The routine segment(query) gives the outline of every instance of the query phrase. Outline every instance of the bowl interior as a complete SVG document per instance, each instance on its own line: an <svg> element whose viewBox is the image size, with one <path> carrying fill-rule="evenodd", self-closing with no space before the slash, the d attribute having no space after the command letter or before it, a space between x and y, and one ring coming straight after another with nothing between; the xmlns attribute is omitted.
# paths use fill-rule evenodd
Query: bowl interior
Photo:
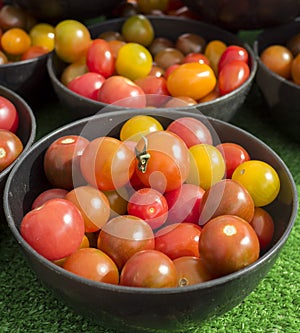
<svg viewBox="0 0 300 333"><path fill-rule="evenodd" d="M273 265L292 228L297 213L297 192L292 176L282 160L266 145L253 136L234 126L216 119L208 118L184 111L162 113L158 115L154 110L125 110L112 112L108 115L100 114L93 117L83 119L61 128L40 139L18 163L10 175L6 185L4 194L5 212L9 227L24 253L29 263L40 279L60 297L79 312L109 327L123 328L144 332L158 332L168 329L174 332L184 332L187 326L191 324L198 324L212 316L217 316L229 310L243 300L256 286ZM279 174L281 182L281 190L276 200L267 208L274 218L275 224L275 234L272 246L258 261L242 270L221 278L185 288L150 289L114 286L87 280L70 273L43 258L30 247L22 238L19 231L19 226L24 215L29 209L34 199L40 192L49 187L43 171L43 158L45 151L51 142L63 135L84 133L89 140L101 135L116 136L122 123L137 113L155 116L165 126L173 119L183 116L194 116L204 121L213 131L215 140L238 142L247 149L252 157L263 160L271 164Z"/></svg>

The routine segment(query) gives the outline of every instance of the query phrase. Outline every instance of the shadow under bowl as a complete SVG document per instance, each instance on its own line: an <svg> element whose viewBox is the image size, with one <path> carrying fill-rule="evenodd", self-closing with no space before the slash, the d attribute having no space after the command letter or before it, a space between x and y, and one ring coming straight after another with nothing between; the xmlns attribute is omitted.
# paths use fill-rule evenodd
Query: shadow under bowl
<svg viewBox="0 0 300 333"><path fill-rule="evenodd" d="M4 194L5 212L9 227L34 272L42 282L54 292L57 297L61 299L83 316L93 320L103 327L115 328L119 331L142 332L187 332L191 326L197 327L210 318L219 316L236 306L255 289L274 264L291 231L296 218L298 202L296 187L288 168L276 153L264 143L252 135L226 122L185 111L173 111L167 114L159 113L152 109L135 109L111 112L110 114L100 114L76 121L54 131L38 141L18 162L12 171L6 184ZM48 146L56 139L64 135L84 135L90 140L99 136L117 136L122 125L125 121L137 114L147 114L155 117L166 127L174 119L185 116L191 116L203 121L214 132L214 137L222 141L232 141L243 145L254 159L260 159L272 165L279 174L281 185L280 193L274 202L266 208L274 218L275 232L271 247L253 264L232 274L200 284L177 288L138 288L98 283L75 275L49 261L37 253L20 235L20 224L25 213L29 211L33 201L38 194L49 187L43 171L43 157Z"/></svg>
<svg viewBox="0 0 300 333"><path fill-rule="evenodd" d="M202 114L226 121L231 120L245 100L254 79L257 67L256 59L252 48L235 35L231 33L208 24L192 20L173 17L165 17L149 16L155 32L155 37L164 37L175 41L177 37L184 33L194 33L200 35L207 41L218 39L229 45L233 44L245 47L249 53L250 75L246 82L236 89L228 94L211 101L200 103L195 106L189 107L184 107L184 109L194 111L200 110ZM49 57L47 64L47 68L53 88L59 99L72 113L75 117L80 118L92 115L105 107L105 112L123 109L115 105L109 105L83 97L73 92L60 82L62 72L67 65L53 52ZM107 31L120 31L125 18L120 19L114 19L99 23L89 27L92 37L95 38L101 33ZM164 108L168 112L175 108ZM183 109L182 107L175 109Z"/></svg>

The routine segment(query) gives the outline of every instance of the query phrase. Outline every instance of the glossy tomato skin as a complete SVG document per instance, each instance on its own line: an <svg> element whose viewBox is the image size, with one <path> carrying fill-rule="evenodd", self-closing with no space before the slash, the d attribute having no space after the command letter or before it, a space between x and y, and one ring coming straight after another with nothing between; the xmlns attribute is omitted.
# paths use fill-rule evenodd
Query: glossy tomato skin
<svg viewBox="0 0 300 333"><path fill-rule="evenodd" d="M79 166L79 161L84 150L90 141L85 138L80 136L74 135L64 136L57 139L52 143L48 147L44 156L44 169L46 176L49 181L53 186L69 190L73 188L75 184L82 184L84 181L81 174Z"/></svg>
<svg viewBox="0 0 300 333"><path fill-rule="evenodd" d="M83 176L89 184L98 188L106 191L118 189L128 183L135 169L135 156L133 152L124 142L112 137L97 137L88 144L83 153L80 160L80 168Z"/></svg>
<svg viewBox="0 0 300 333"><path fill-rule="evenodd" d="M14 105L10 100L2 96L0 96L0 129L5 129L15 133L18 127L19 123L19 116L15 106Z"/></svg>
<svg viewBox="0 0 300 333"><path fill-rule="evenodd" d="M23 61L24 60L32 59L43 55L49 52L48 51L48 50L41 46L36 45L34 46L30 46L27 50L27 51L23 53L20 59L21 60Z"/></svg>
<svg viewBox="0 0 300 333"><path fill-rule="evenodd" d="M231 178L234 171L240 164L246 161L250 160L250 156L246 149L237 143L225 142L226 143L221 143L215 147L220 151L224 158L226 166L226 176L227 178Z"/></svg>
<svg viewBox="0 0 300 333"><path fill-rule="evenodd" d="M254 229L258 237L260 245L261 250L264 251L268 249L270 245L273 238L274 232L274 222L272 217L268 211L267 211L263 208L259 207L255 207L254 215L252 221L251 219L250 224Z"/></svg>
<svg viewBox="0 0 300 333"><path fill-rule="evenodd" d="M218 64L218 73L220 73L224 66L228 63L236 60L244 62L246 64L248 64L249 57L248 53L246 49L240 46L236 45L229 45L224 51L221 55Z"/></svg>
<svg viewBox="0 0 300 333"><path fill-rule="evenodd" d="M199 220L199 224L203 225L212 218L221 215L236 215L242 218L248 222L252 220L254 213L254 202L251 196L247 190L239 183L231 179L225 179L218 182L213 185L204 193L201 204L201 215Z"/></svg>
<svg viewBox="0 0 300 333"><path fill-rule="evenodd" d="M168 215L168 206L167 202L165 198L161 193L154 189L150 188L143 188L133 193L129 199L127 207L128 214L142 218L145 221L150 225L152 229L156 229L160 227L164 224L167 219Z"/></svg>
<svg viewBox="0 0 300 333"><path fill-rule="evenodd" d="M116 105L120 106L138 108L142 108L146 107L146 97L144 91L136 84L131 80L125 77L119 75L115 75L106 79L98 93L98 100L103 103Z"/></svg>
<svg viewBox="0 0 300 333"><path fill-rule="evenodd" d="M177 274L175 266L171 259L161 252L154 250L145 250L137 253L130 258L125 264L121 272L120 279L120 284L123 285L135 287L154 288L158 288L177 287Z"/></svg>
<svg viewBox="0 0 300 333"><path fill-rule="evenodd" d="M199 240L201 232L201 227L195 224L191 223L176 223L174 224L168 225L158 230L155 234L155 249L162 252L166 255L173 260L179 257L188 256L192 256L199 257Z"/></svg>
<svg viewBox="0 0 300 333"><path fill-rule="evenodd" d="M138 142L136 147L138 152L143 152L146 145L146 150L150 157L147 162L145 171L141 170L140 165L136 170L136 174L145 187L151 187L161 192L169 191L178 188L186 179L188 175L190 166L190 159L188 149L183 140L175 134L167 131L157 131L148 134Z"/></svg>
<svg viewBox="0 0 300 333"><path fill-rule="evenodd" d="M49 189L44 191L37 196L32 204L31 209L33 209L37 208L43 204L47 201L54 198L64 198L68 192L67 190L59 188L51 188Z"/></svg>
<svg viewBox="0 0 300 333"><path fill-rule="evenodd" d="M17 135L12 132L8 130L2 129L0 129L0 172L13 163L23 150L23 144L22 142Z"/></svg>
<svg viewBox="0 0 300 333"><path fill-rule="evenodd" d="M111 48L108 42L103 39L94 39L89 47L87 51L86 59L86 63L89 70L91 72L97 73L101 75L105 78L110 77L114 73L115 69L115 59L112 52Z"/></svg>
<svg viewBox="0 0 300 333"><path fill-rule="evenodd" d="M98 249L92 248L81 248L76 251L69 256L64 263L63 267L67 270L82 277L99 282L114 284L119 284L119 273L117 267L111 258L102 251Z"/></svg>
<svg viewBox="0 0 300 333"><path fill-rule="evenodd" d="M224 65L222 69L219 73L218 82L218 88L220 92L221 96L227 94L236 89L240 86L249 78L250 72L249 66L244 62L239 60L233 60Z"/></svg>
<svg viewBox="0 0 300 333"><path fill-rule="evenodd" d="M182 63L199 62L201 64L205 64L210 65L209 59L203 54L201 53L197 53L194 52L187 54L184 58L182 62Z"/></svg>
<svg viewBox="0 0 300 333"><path fill-rule="evenodd" d="M68 83L67 87L74 92L80 95L94 100L98 100L98 92L102 85L105 80L104 76L100 74L92 72L87 72L75 78Z"/></svg>
<svg viewBox="0 0 300 333"><path fill-rule="evenodd" d="M198 224L199 219L200 215L200 209L203 196L205 192L201 187L197 185L184 183L182 186L177 189L170 191L166 192L164 195L167 201L169 210L168 213L167 224L179 223L184 222L188 222Z"/></svg>
<svg viewBox="0 0 300 333"><path fill-rule="evenodd" d="M259 257L260 249L258 237L249 222L235 215L221 215L210 220L203 228L200 236L199 247L200 256L211 273L216 276L223 276L239 270L255 262Z"/></svg>
<svg viewBox="0 0 300 333"><path fill-rule="evenodd" d="M20 230L21 234L28 243L41 255L50 260L58 260L69 255L78 249L82 241L84 234L84 222L81 214L77 207L74 204L67 200L59 198L49 200L36 209L29 211L24 217L21 223Z"/></svg>
<svg viewBox="0 0 300 333"><path fill-rule="evenodd" d="M97 247L109 255L114 261L119 269L121 269L129 258L137 252L148 249L154 249L155 243L152 228L142 219L135 216L127 215L121 215L113 218L105 224L99 234L97 242Z"/></svg>

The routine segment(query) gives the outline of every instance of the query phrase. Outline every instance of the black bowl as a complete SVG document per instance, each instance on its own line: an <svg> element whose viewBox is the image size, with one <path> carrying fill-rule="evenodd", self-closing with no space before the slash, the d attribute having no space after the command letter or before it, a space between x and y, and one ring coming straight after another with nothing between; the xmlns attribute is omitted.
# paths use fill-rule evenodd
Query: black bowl
<svg viewBox="0 0 300 333"><path fill-rule="evenodd" d="M204 114L229 122L244 102L252 84L256 71L257 65L254 53L252 49L235 35L210 25L198 21L172 17L149 17L155 31L155 35L175 40L179 35L188 32L198 34L205 38L207 41L219 39L228 44L234 44L244 46L248 51L250 58L250 66L251 72L249 77L245 83L235 90L228 94L211 101L198 104L195 107ZM61 73L67 65L57 57L55 53L52 53L48 60L47 65L48 72L55 92L62 103L71 111L73 115L78 115L78 118L94 114L104 107L106 107L106 111L111 110L122 109L114 104L108 108L106 104L85 98L71 91L60 82ZM120 31L125 18L109 20L89 27L91 34L93 38L106 31ZM195 110L193 106L186 109ZM171 110L166 108L167 111Z"/></svg>
<svg viewBox="0 0 300 333"><path fill-rule="evenodd" d="M252 292L274 264L291 231L296 218L298 203L296 187L290 172L280 157L265 144L254 136L228 123L212 118L206 118L198 113L183 111L164 113L158 113L153 109L136 109L118 111L102 114L79 120L54 131L38 141L17 163L11 173L5 187L4 196L5 212L9 227L12 233L22 250L31 267L41 281L52 290L59 297L81 314L97 322L103 327L116 328L118 332L122 331L133 332L186 332L189 325L198 326L207 319L218 316L228 311L238 304L248 295ZM137 114L147 114L156 117L165 126L173 119L184 116L190 116L202 120L215 131L217 137L222 141L233 141L239 143L245 147L253 158L264 160L275 168L279 175L281 183L280 193L274 202L266 208L274 216L275 226L274 238L270 249L265 253L253 264L235 273L200 284L179 288L136 288L99 283L82 278L69 272L47 260L36 252L25 242L20 233L19 229L21 221L24 215L30 208L35 197L48 186L43 170L43 157L46 149L54 140L64 135L85 133L88 140L103 135L117 135L123 122Z"/></svg>
<svg viewBox="0 0 300 333"><path fill-rule="evenodd" d="M36 133L36 122L35 117L29 105L25 101L25 100L18 95L12 91L0 85L0 95L10 100L15 106L18 112L19 118L19 126L16 135L19 137L23 144L23 151L17 159L0 173L0 194L2 198L5 183L9 174L17 160L21 158L27 151L34 141ZM0 209L0 216L2 217L4 215L3 211L2 202L1 200Z"/></svg>
<svg viewBox="0 0 300 333"><path fill-rule="evenodd" d="M183 0L183 3L190 9L199 14L201 19L231 31L260 29L286 23L297 17L300 13L300 0L288 0L284 1L278 0L266 0L262 1L244 0L240 1L232 0Z"/></svg>
<svg viewBox="0 0 300 333"><path fill-rule="evenodd" d="M254 43L254 49L258 63L258 68L256 78L257 84L265 100L268 107L268 114L274 121L279 129L299 143L300 141L299 131L300 117L300 86L276 74L267 68L260 59L260 55L265 48L273 44L285 45L290 38L300 32L300 20L296 20L287 24L279 26L275 28L265 30L258 35L257 39Z"/></svg>

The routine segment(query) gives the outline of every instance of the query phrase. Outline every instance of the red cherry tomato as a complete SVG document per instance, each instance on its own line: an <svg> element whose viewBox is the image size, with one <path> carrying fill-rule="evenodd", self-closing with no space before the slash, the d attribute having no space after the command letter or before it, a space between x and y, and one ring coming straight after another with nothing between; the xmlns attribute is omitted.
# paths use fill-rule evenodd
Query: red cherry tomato
<svg viewBox="0 0 300 333"><path fill-rule="evenodd" d="M23 146L22 142L17 135L10 131L4 129L0 129L0 172L13 163L21 153L23 150Z"/></svg>
<svg viewBox="0 0 300 333"><path fill-rule="evenodd" d="M141 218L147 222L150 225L152 229L156 229L164 224L167 218L168 214L168 205L166 200L164 196L159 192L154 189L150 188L142 188L134 193L129 199L127 207L128 214L136 216Z"/></svg>
<svg viewBox="0 0 300 333"><path fill-rule="evenodd" d="M220 95L224 95L236 89L240 86L249 78L250 72L249 66L243 61L237 60L232 60L224 65L219 73L218 80L218 86Z"/></svg>
<svg viewBox="0 0 300 333"><path fill-rule="evenodd" d="M219 60L218 67L218 72L219 74L225 64L235 60L243 61L244 63L248 64L248 60L249 56L247 50L243 47L236 45L229 45L224 51L221 56Z"/></svg>
<svg viewBox="0 0 300 333"><path fill-rule="evenodd" d="M151 288L158 288L177 287L177 274L175 266L173 262L164 254L158 251L154 250L145 250L137 253L130 258L125 264L121 272L120 279L120 284L122 285L138 287Z"/></svg>
<svg viewBox="0 0 300 333"><path fill-rule="evenodd" d="M94 39L88 49L86 57L86 63L88 68L90 72L94 72L100 74L105 78L110 77L114 73L115 67L115 59L109 44L106 40L102 39Z"/></svg>
<svg viewBox="0 0 300 333"><path fill-rule="evenodd" d="M93 99L94 100L98 100L98 92L102 85L105 80L104 76L100 74L92 72L88 72L76 77L69 82L67 86L69 89L78 94L87 98Z"/></svg>
<svg viewBox="0 0 300 333"><path fill-rule="evenodd" d="M10 100L2 96L0 96L0 129L5 129L15 133L18 127L19 121L19 116L15 106Z"/></svg>
<svg viewBox="0 0 300 333"><path fill-rule="evenodd" d="M35 45L33 45L29 47L26 52L23 53L20 60L26 60L36 58L45 54L49 52L47 49L41 46Z"/></svg>
<svg viewBox="0 0 300 333"><path fill-rule="evenodd" d="M232 215L221 215L210 220L203 228L200 237L199 246L200 256L211 273L218 276L223 276L241 269L255 262L259 257L260 250L258 237L250 224L238 216Z"/></svg>
<svg viewBox="0 0 300 333"><path fill-rule="evenodd" d="M155 235L155 249L164 253L172 259L185 256L192 256L199 257L199 240L201 232L201 227L195 224L191 223L176 223L164 227L157 231Z"/></svg>
<svg viewBox="0 0 300 333"><path fill-rule="evenodd" d="M51 199L58 198L64 198L65 196L68 192L67 190L59 188L52 188L47 190L46 190L41 193L37 196L32 204L31 209L33 209L37 208L43 204L47 201Z"/></svg>
<svg viewBox="0 0 300 333"><path fill-rule="evenodd" d="M33 249L46 258L50 260L57 260L68 256L79 248L84 235L84 222L81 213L75 205L69 201L61 198L57 198L49 200L36 209L29 211L24 217L21 223L20 230L21 234Z"/></svg>
<svg viewBox="0 0 300 333"><path fill-rule="evenodd" d="M183 63L197 62L201 64L205 64L210 65L210 61L209 60L204 54L200 53L192 53L194 52L187 54L184 58L182 62Z"/></svg>

